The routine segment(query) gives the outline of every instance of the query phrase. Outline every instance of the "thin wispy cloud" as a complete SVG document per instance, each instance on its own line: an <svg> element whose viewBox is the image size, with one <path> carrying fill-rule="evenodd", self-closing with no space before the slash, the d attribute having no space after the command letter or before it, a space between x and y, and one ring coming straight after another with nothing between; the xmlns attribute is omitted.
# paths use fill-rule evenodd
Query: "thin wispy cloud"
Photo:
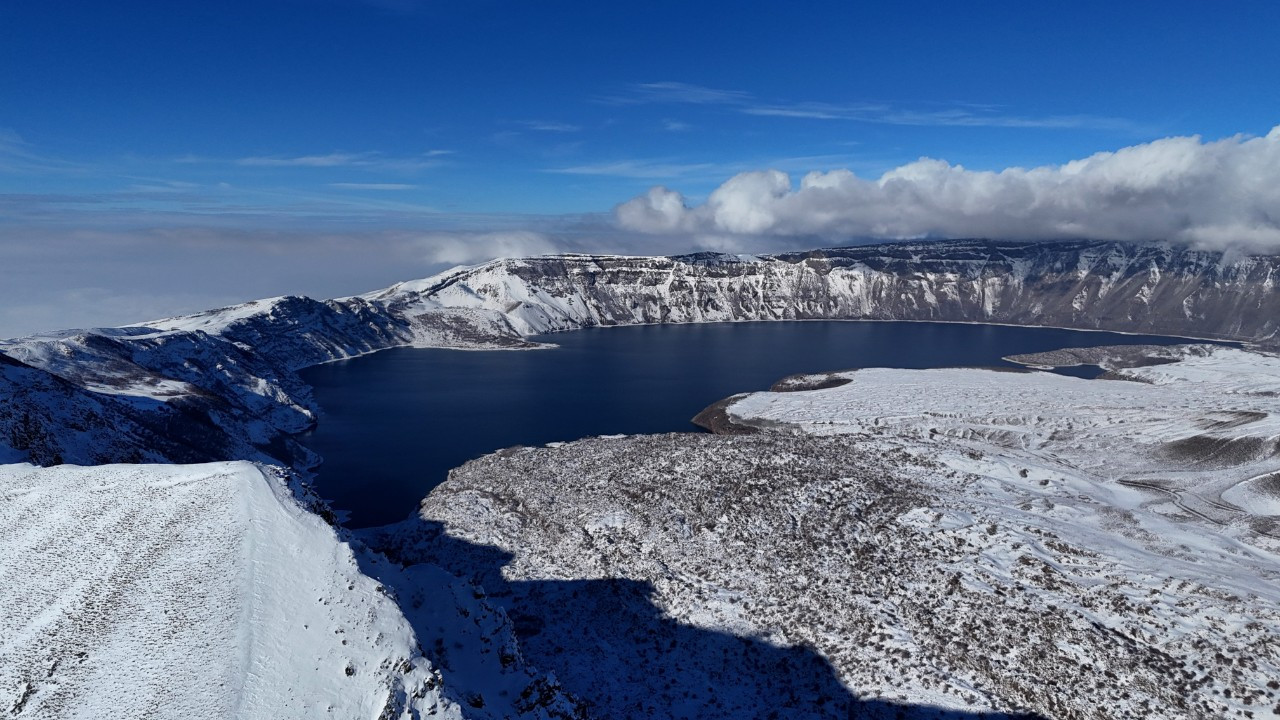
<svg viewBox="0 0 1280 720"><path fill-rule="evenodd" d="M827 103L809 102L786 105L754 105L742 108L741 112L750 115L830 120L845 119L864 119L873 115L883 115L891 110L887 106L870 104L836 105Z"/></svg>
<svg viewBox="0 0 1280 720"><path fill-rule="evenodd" d="M413 195L402 194L419 186L405 183L332 183L319 192L295 187L271 188L234 186L224 183L202 185L182 183L135 183L119 190L76 194L0 193L0 222L22 227L149 227L233 223L269 225L319 220L339 224L349 221L363 224L373 218L383 222L415 224L440 212L438 207L414 201Z"/></svg>
<svg viewBox="0 0 1280 720"><path fill-rule="evenodd" d="M624 159L566 167L548 168L544 172L560 174L662 180L690 179L718 181L727 175L735 174L763 167L773 168L791 172L801 172L819 168L832 168L866 164L866 159L846 153L817 155L758 157L728 162L686 162L671 158L648 158Z"/></svg>
<svg viewBox="0 0 1280 720"><path fill-rule="evenodd" d="M132 178L139 181L125 189L129 192L156 193L185 193L201 188L198 183L186 181L149 178Z"/></svg>
<svg viewBox="0 0 1280 720"><path fill-rule="evenodd" d="M371 183L349 182L328 183L329 187L341 189L372 191L400 191L416 189L417 185L400 183Z"/></svg>
<svg viewBox="0 0 1280 720"><path fill-rule="evenodd" d="M680 82L655 82L633 84L622 94L596 98L604 104L627 105L668 103L677 104L722 105L744 104L753 101L752 94L744 91L718 89Z"/></svg>
<svg viewBox="0 0 1280 720"><path fill-rule="evenodd" d="M355 0L359 4L370 6L391 13L402 15L414 15L424 11L431 5L427 0Z"/></svg>
<svg viewBox="0 0 1280 720"><path fill-rule="evenodd" d="M1002 114L993 108L955 107L935 111L909 110L876 104L858 104L842 105L823 103L799 103L790 105L766 105L745 107L740 110L747 115L829 120L843 120L873 123L912 126L990 127L1019 128L1066 129L1084 128L1124 130L1133 129L1133 123L1123 119L1089 115L1025 116Z"/></svg>
<svg viewBox="0 0 1280 720"><path fill-rule="evenodd" d="M642 179L668 179L684 177L697 173L705 173L721 166L711 163L683 163L660 160L651 160L637 159L585 164L567 167L546 169L545 172L560 174L596 176L607 176Z"/></svg>
<svg viewBox="0 0 1280 720"><path fill-rule="evenodd" d="M232 161L236 165L246 167L286 168L334 168L347 167L389 169L408 171L428 168L440 164L441 158L453 154L451 150L430 150L417 155L397 157L374 151L358 152L335 152L324 154L293 156L277 155L241 157ZM198 162L202 159L186 157L178 160L180 162Z"/></svg>
<svg viewBox="0 0 1280 720"><path fill-rule="evenodd" d="M368 165L376 157L375 153L332 153L324 155L315 155L288 157L274 156L255 156L240 158L235 161L237 165L248 166L277 167L331 167Z"/></svg>
<svg viewBox="0 0 1280 720"><path fill-rule="evenodd" d="M582 130L581 126L564 122L531 120L533 121L522 121L520 124L532 130L546 132L554 132L567 133L578 132Z"/></svg>
<svg viewBox="0 0 1280 720"><path fill-rule="evenodd" d="M1135 124L1125 119L1085 114L1030 116L1003 112L999 106L985 103L949 103L937 109L876 102L837 103L817 101L793 101L761 98L745 91L717 89L677 82L633 84L623 95L605 99L614 104L682 104L724 107L726 110L752 116L841 121L908 126L1029 128L1050 129L1077 129L1134 130ZM928 104L938 108L937 102Z"/></svg>
<svg viewBox="0 0 1280 720"><path fill-rule="evenodd" d="M663 123L663 129L669 132L685 132L690 130L694 127L690 124L685 122L672 120L665 120Z"/></svg>
<svg viewBox="0 0 1280 720"><path fill-rule="evenodd" d="M11 152L25 145L25 143L19 134L12 129L0 127L0 152Z"/></svg>
<svg viewBox="0 0 1280 720"><path fill-rule="evenodd" d="M41 174L79 172L85 169L85 165L48 156L40 152L15 131L9 128L0 127L0 172L18 174Z"/></svg>

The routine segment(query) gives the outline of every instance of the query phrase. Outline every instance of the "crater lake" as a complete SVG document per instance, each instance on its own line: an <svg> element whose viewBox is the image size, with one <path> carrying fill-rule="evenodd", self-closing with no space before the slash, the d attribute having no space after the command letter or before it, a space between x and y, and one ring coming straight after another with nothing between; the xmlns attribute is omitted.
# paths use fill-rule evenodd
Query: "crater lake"
<svg viewBox="0 0 1280 720"><path fill-rule="evenodd" d="M300 374L313 388L321 410L316 428L298 439L325 460L317 470L316 489L356 528L404 520L431 489L446 479L449 470L485 453L516 445L538 445L596 435L700 431L690 419L709 404L736 393L764 390L786 375L860 368L1020 367L1001 359L1005 356L1064 348L1122 344L1178 344L1186 339L1061 329L949 323L841 321L774 321L762 322L636 326L585 329L530 338L558 346L550 349L477 351L399 348L304 369ZM1090 378L1098 373L1096 367L1064 368L1063 373Z"/></svg>

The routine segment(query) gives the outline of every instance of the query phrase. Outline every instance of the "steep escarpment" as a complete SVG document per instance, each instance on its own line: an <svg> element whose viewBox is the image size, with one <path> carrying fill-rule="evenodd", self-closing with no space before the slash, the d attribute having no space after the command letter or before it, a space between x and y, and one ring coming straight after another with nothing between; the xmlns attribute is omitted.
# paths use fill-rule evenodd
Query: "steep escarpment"
<svg viewBox="0 0 1280 720"><path fill-rule="evenodd" d="M956 241L935 243L896 243L771 256L736 256L708 253L667 258L572 256L502 261L447 276L394 297L374 295L404 306L425 297L445 305L483 308L505 314L524 333L597 325L787 319L860 319L980 322L1054 326L1265 341L1276 338L1280 305L1274 290L1280 257L1238 257L1169 246L1095 242L1025 243L985 241Z"/></svg>

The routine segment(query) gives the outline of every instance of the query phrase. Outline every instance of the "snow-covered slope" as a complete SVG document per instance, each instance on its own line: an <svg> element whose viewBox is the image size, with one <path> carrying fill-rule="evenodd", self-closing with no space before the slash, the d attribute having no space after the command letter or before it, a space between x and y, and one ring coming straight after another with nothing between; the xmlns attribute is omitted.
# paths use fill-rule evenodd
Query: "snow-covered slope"
<svg viewBox="0 0 1280 720"><path fill-rule="evenodd" d="M1280 356L1213 346L1182 346L1160 354L1183 353L1176 362L1112 369L1112 376L1123 380L1085 380L1046 373L1013 373L966 369L912 371L873 369L834 374L848 383L813 391L752 394L727 405L728 418L735 424L774 429L797 429L810 434L870 433L968 446L1056 468L1118 492L1121 485L1146 490L1150 509L1177 517L1192 516L1234 532L1280 534Z"/></svg>
<svg viewBox="0 0 1280 720"><path fill-rule="evenodd" d="M788 717L931 716L932 710L1026 712L1045 718L1258 718L1280 712L1280 464L1280 359L1221 347L1190 346L1171 364L1131 355L1112 372L1132 380L1087 380L1040 373L969 370L863 370L809 378L825 389L803 390L803 378L785 384L792 391L750 394L727 404L728 418L757 430L750 436L677 435L585 440L555 447L512 449L468 463L428 496L417 518L383 532L373 541L391 552L470 574L521 616L515 625L530 661L556 673L568 690L593 700L604 714L651 713L653 717L736 718L771 700Z"/></svg>
<svg viewBox="0 0 1280 720"><path fill-rule="evenodd" d="M0 711L17 718L282 718L551 717L572 709L550 682L523 669L505 617L473 596L471 589L438 569L421 568L409 576L344 540L319 518L297 504L278 473L245 462L188 466L148 465L40 468L23 464L0 466ZM420 633L428 619L451 644L451 663L425 657ZM407 618L393 596L396 589L413 595L412 616ZM545 707L527 700L545 694Z"/></svg>

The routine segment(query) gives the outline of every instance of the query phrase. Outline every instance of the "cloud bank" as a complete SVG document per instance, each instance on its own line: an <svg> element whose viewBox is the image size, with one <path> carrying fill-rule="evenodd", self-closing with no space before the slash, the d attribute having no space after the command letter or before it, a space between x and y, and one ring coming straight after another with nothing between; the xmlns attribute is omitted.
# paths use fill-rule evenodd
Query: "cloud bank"
<svg viewBox="0 0 1280 720"><path fill-rule="evenodd" d="M1261 137L1238 136L1206 143L1198 137L1169 138L1052 167L981 172L926 158L867 180L845 170L807 174L795 185L785 170L848 162L847 158L802 158L773 161L774 170L738 173L696 205L676 191L658 187L617 207L613 215L450 215L384 199L408 184L388 182L343 183L343 196L262 195L169 181L150 183L116 194L0 194L0 268L16 268L0 287L0 338L44 330L137 322L284 293L324 298L358 293L495 257L567 252L670 254L706 249L734 252L772 252L848 243L866 238L931 237L1166 239L1208 248L1280 253L1280 130ZM573 168L579 175L621 171L644 177L652 163ZM20 138L0 131L0 158L29 159ZM725 176L739 168L718 166L685 173L682 177Z"/></svg>
<svg viewBox="0 0 1280 720"><path fill-rule="evenodd" d="M607 236L611 228L600 218L598 230L555 226L543 230L370 228L354 224L339 226L290 222L289 227L189 224L155 227L110 226L105 221L95 228L31 227L9 232L0 224L0 268L18 268L0 286L0 339L72 327L117 326L290 293L326 299L376 290L401 281L424 278L457 265L478 263L497 257L531 256L566 251L599 252L627 246L626 240ZM652 252L678 252L686 248L658 240L645 249Z"/></svg>
<svg viewBox="0 0 1280 720"><path fill-rule="evenodd" d="M877 179L864 179L847 170L807 173L796 188L787 174L777 170L743 172L722 183L701 205L691 206L681 193L659 186L615 208L616 221L622 229L653 234L846 238L980 237L996 239L1057 239L1168 240L1209 248L1237 247L1245 250L1280 252L1280 129L1279 125L1263 137L1236 136L1206 143L1198 136L1168 138L1095 155L1058 166L1007 169L998 172L976 171L927 157L889 171Z"/></svg>

